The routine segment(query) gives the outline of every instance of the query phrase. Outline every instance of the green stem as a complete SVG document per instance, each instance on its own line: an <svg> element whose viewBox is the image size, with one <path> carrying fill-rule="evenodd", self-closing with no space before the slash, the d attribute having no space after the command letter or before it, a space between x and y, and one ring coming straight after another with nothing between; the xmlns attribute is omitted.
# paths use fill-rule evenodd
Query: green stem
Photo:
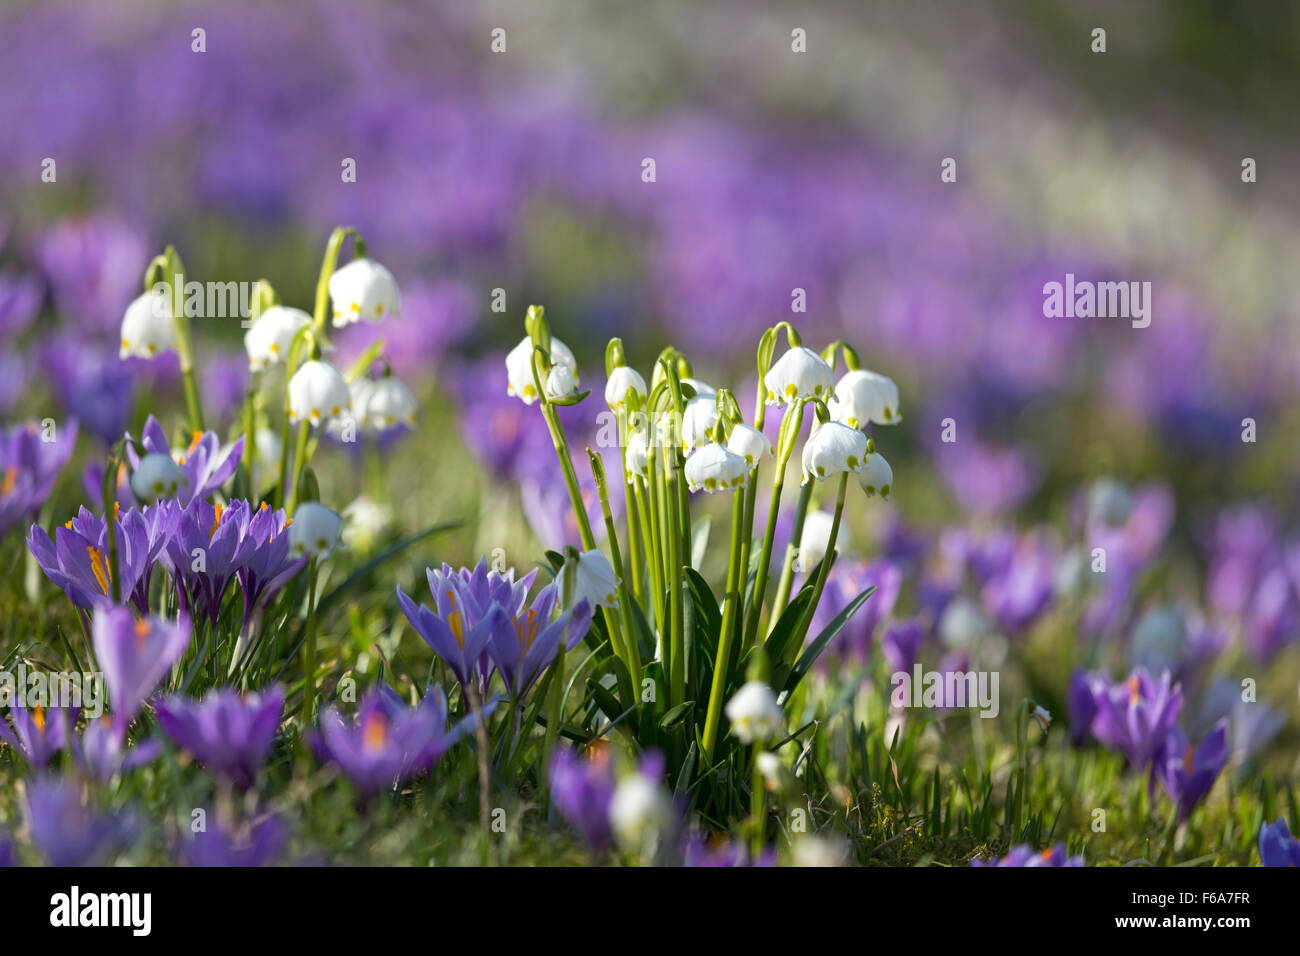
<svg viewBox="0 0 1300 956"><path fill-rule="evenodd" d="M563 426L551 404L542 398L542 410L562 471L575 513L584 550L593 550L596 546L595 540L581 495Z"/></svg>
<svg viewBox="0 0 1300 956"><path fill-rule="evenodd" d="M821 562L812 597L801 618L798 634L790 641L788 654L797 654L801 648L823 592L835 554L835 547L844 507L849 471L843 471L841 476L838 488L836 504L825 554ZM811 480L804 488L810 488L812 484Z"/></svg>
<svg viewBox="0 0 1300 956"><path fill-rule="evenodd" d="M736 612L740 599L740 581L744 575L740 565L741 543L740 539L743 528L744 498L743 490L738 489L733 495L732 520L726 595L723 616L715 660L702 742L706 765L711 761L717 737L729 670Z"/></svg>
<svg viewBox="0 0 1300 956"><path fill-rule="evenodd" d="M286 509L288 516L292 517L296 508L298 496L298 488L308 455L307 450L308 441L310 434L310 424L305 420L300 424L294 459L293 476L287 500Z"/></svg>
<svg viewBox="0 0 1300 956"><path fill-rule="evenodd" d="M308 571L308 612L304 656L305 663L303 711L305 722L308 726L314 721L316 709L316 667L317 633L316 597L318 572L317 557L313 555L310 559Z"/></svg>
<svg viewBox="0 0 1300 956"><path fill-rule="evenodd" d="M790 540L787 544L777 591L773 604L772 619L775 621L789 600L794 574L794 558L801 542L803 529L807 513L810 505L814 481L810 480L802 485L793 521Z"/></svg>
<svg viewBox="0 0 1300 956"><path fill-rule="evenodd" d="M250 503L258 497L255 469L256 445L255 435L256 421L255 406L260 377L258 372L250 371L244 423L245 444L243 452L248 485L248 496Z"/></svg>
<svg viewBox="0 0 1300 956"><path fill-rule="evenodd" d="M788 410L782 421L781 433L778 439L778 453L773 478L772 496L767 516L763 541L756 570L756 577L745 628L744 643L745 648L753 645L756 639L769 573L777 521L784 484L785 473L803 420L804 406L801 402L792 420ZM787 432L788 425L792 431Z"/></svg>

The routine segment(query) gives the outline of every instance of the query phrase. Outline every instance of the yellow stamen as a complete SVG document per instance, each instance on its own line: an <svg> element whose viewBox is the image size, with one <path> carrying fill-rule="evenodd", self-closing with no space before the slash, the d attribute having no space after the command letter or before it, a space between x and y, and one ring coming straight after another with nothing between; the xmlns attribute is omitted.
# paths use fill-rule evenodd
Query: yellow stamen
<svg viewBox="0 0 1300 956"><path fill-rule="evenodd" d="M16 466L9 466L5 468L3 480L0 484L0 494L8 494L12 492L16 484L17 470Z"/></svg>
<svg viewBox="0 0 1300 956"><path fill-rule="evenodd" d="M111 570L104 559L100 550L91 546L87 546L87 551L91 564L91 569L105 597L109 594L109 585L111 581Z"/></svg>
<svg viewBox="0 0 1300 956"><path fill-rule="evenodd" d="M220 503L214 504L214 520L210 529L209 535L210 541L219 525L224 512L224 506Z"/></svg>
<svg viewBox="0 0 1300 956"><path fill-rule="evenodd" d="M41 733L44 734L45 724L44 710L42 706L38 705L33 708L33 722Z"/></svg>
<svg viewBox="0 0 1300 956"><path fill-rule="evenodd" d="M137 648L143 650L146 644L147 638L150 632L150 626L146 620L137 620L134 625L134 630L136 637Z"/></svg>
<svg viewBox="0 0 1300 956"><path fill-rule="evenodd" d="M451 612L447 618L448 625L457 641L459 647L463 650L464 647L463 620L461 613L456 607L454 594L450 589L446 593L451 603Z"/></svg>
<svg viewBox="0 0 1300 956"><path fill-rule="evenodd" d="M374 712L367 719L363 731L363 749L371 753L381 750L386 738L387 720L381 712Z"/></svg>
<svg viewBox="0 0 1300 956"><path fill-rule="evenodd" d="M515 624L521 650L521 654L526 654L536 637L540 623L536 610L529 608L526 619L516 619Z"/></svg>

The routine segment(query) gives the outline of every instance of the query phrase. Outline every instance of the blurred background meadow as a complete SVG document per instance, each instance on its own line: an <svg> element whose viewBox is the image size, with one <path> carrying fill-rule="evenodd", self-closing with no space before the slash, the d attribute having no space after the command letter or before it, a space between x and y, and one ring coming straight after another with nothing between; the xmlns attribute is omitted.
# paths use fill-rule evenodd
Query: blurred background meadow
<svg viewBox="0 0 1300 956"><path fill-rule="evenodd" d="M1299 460L1292 437L1300 423L1300 166L1297 162L1300 8L1290 4L965 2L896 4L733 2L613 5L590 0L503 2L70 3L5 3L0 32L8 78L0 93L0 421L78 420L78 449L36 520L48 528L97 498L82 473L153 412L170 429L185 418L176 360L118 359L118 327L152 256L172 242L197 281L272 281L285 303L309 309L325 238L336 224L355 225L403 288L400 319L349 326L334 337L344 365L381 337L394 371L421 399L418 427L379 444L323 447L315 462L323 502L352 512L332 575L343 575L398 539L445 520L461 526L411 550L326 626L338 670L374 676L380 654L421 674L430 656L396 611L391 584L419 581L425 564L465 564L499 551L519 569L578 537L565 488L538 412L507 396L503 355L522 337L525 307L543 302L553 331L573 347L590 399L564 413L575 449L595 441L606 340L619 335L643 372L667 343L683 350L703 380L733 387L747 415L753 403L755 345L766 327L789 319L815 349L841 338L901 387L904 424L872 433L895 473L893 498L852 503L824 615L870 580L879 590L831 650L836 676L883 701L892 668L960 669L974 654L1003 675L1004 723L1026 695L1059 722L1045 748L1069 754L1068 678L1079 669L1170 671L1184 685L1183 724L1194 741L1227 716L1233 769L1222 777L1185 857L1248 863L1260 821L1297 812L1284 795L1297 770L1300 597ZM907 800L872 794L868 761L813 802L854 808L863 846L906 832L885 857L962 859L980 838L937 852L906 816L950 746L911 742ZM249 376L237 318L194 320L203 405L218 434L236 434ZM1091 809L1112 798L1119 764L1061 788L1064 799L1042 809L1056 835L1098 862L1144 856L1151 833L1138 826L1112 838L1087 830ZM1043 285L1066 276L1152 283L1151 323L1043 316ZM2 639L24 641L45 615L22 540L30 519L0 529ZM43 159L57 161L57 183L41 182ZM1106 53L1091 51L1093 28L1106 29ZM1089 567L1096 547L1108 553L1104 575ZM956 159L956 182L940 181L944 159ZM1257 701L1241 701L1242 679L1256 681ZM343 159L355 159L356 182L341 182ZM1256 161L1257 182L1242 182L1244 158ZM806 53L792 50L793 29L806 30ZM206 52L191 50L193 29L205 30ZM791 312L793 290L804 290L807 311ZM504 29L505 52L491 51L493 29Z"/></svg>

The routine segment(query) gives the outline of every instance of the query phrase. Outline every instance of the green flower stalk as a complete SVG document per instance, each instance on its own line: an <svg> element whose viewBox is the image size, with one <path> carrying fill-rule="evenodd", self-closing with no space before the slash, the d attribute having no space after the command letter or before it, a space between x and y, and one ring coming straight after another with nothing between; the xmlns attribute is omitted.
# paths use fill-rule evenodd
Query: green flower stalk
<svg viewBox="0 0 1300 956"><path fill-rule="evenodd" d="M144 285L146 293L163 294L167 296L166 304L174 325L174 345L178 356L191 430L202 433L205 429L196 381L192 328L184 303L183 289L184 277L184 266L174 247L169 244L162 254L154 258L146 269ZM127 327L125 322L122 346L124 353L132 349L125 332ZM161 275L162 290L155 288ZM180 309L173 307L179 301Z"/></svg>
<svg viewBox="0 0 1300 956"><path fill-rule="evenodd" d="M711 762L717 738L734 638L737 609L740 602L745 571L741 561L745 495L742 487L733 493L730 545L725 603L716 659L714 666L702 743L702 749L706 763Z"/></svg>

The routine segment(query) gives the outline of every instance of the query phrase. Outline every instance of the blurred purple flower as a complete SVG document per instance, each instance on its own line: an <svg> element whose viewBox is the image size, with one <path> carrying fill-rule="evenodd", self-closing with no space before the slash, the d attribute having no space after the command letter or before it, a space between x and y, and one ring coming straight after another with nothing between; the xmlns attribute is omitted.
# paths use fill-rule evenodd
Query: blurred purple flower
<svg viewBox="0 0 1300 956"><path fill-rule="evenodd" d="M551 796L557 811L576 830L592 854L599 855L611 844L613 836L609 812L616 784L612 759L607 744L590 749L585 756L580 756L566 746L558 746L553 753L549 773Z"/></svg>
<svg viewBox="0 0 1300 956"><path fill-rule="evenodd" d="M992 858L986 861L977 859L971 860L971 866L978 867L1081 867L1085 865L1083 855L1068 857L1064 843L1059 843L1047 850L1039 851L1028 845L1018 845L1009 850L1005 856Z"/></svg>
<svg viewBox="0 0 1300 956"><path fill-rule="evenodd" d="M96 610L92 628L92 641L97 661L103 673L113 713L113 725L120 732L126 728L150 695L188 648L191 638L189 622L185 619L175 622L152 618L137 620L128 608L108 607Z"/></svg>
<svg viewBox="0 0 1300 956"><path fill-rule="evenodd" d="M1171 728L1154 763L1150 785L1158 778L1172 801L1178 806L1179 823L1185 821L1199 802L1207 795L1225 764L1228 756L1228 722L1222 719L1197 747L1190 746L1184 733L1177 725Z"/></svg>
<svg viewBox="0 0 1300 956"><path fill-rule="evenodd" d="M140 830L139 820L132 814L105 815L98 812L75 785L54 777L39 776L26 783L26 804L28 828L33 842L49 864L56 867L71 867L105 865L117 853L130 844Z"/></svg>
<svg viewBox="0 0 1300 956"><path fill-rule="evenodd" d="M31 521L52 492L55 482L74 450L78 432L78 422L73 418L55 432L53 441L45 442L41 426L33 422L20 425L7 432L0 430L0 539L16 524Z"/></svg>
<svg viewBox="0 0 1300 956"><path fill-rule="evenodd" d="M1138 668L1127 680L1102 687L1096 695L1097 712L1092 724L1092 735L1103 745L1124 755L1133 769L1139 771L1147 769L1160 751L1181 709L1182 699L1180 687L1171 683L1171 677L1167 672L1156 682L1144 669Z"/></svg>
<svg viewBox="0 0 1300 956"><path fill-rule="evenodd" d="M216 776L227 778L243 789L251 787L272 746L283 715L284 690L277 686L264 693L241 695L229 690L213 689L201 702L176 695L160 700L156 706L159 725L176 746L188 753Z"/></svg>
<svg viewBox="0 0 1300 956"><path fill-rule="evenodd" d="M211 821L205 829L194 835L185 848L185 860L192 867L260 867L274 864L282 853L287 841L288 827L283 818L275 814L266 814L241 826L225 827L215 820L215 816L210 810L207 815Z"/></svg>
<svg viewBox="0 0 1300 956"><path fill-rule="evenodd" d="M1261 827L1258 840L1261 867L1300 867L1300 841L1293 837L1284 819L1279 818L1272 824L1264 823Z"/></svg>

